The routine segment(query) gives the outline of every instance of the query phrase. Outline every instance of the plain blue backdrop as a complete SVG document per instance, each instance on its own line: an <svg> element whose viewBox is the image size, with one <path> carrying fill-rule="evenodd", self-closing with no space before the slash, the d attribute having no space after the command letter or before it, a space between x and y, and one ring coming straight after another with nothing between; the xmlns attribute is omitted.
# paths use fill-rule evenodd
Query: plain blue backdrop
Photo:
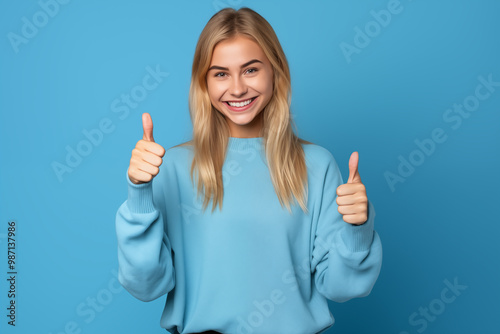
<svg viewBox="0 0 500 334"><path fill-rule="evenodd" d="M0 132L2 136L0 174L0 262L2 270L0 284L0 333L165 333L159 322L166 296L146 304L135 299L116 283L117 247L114 224L116 211L126 198L126 171L134 145L142 137L141 114L148 111L153 117L155 141L167 148L189 139L192 130L187 104L193 54L199 34L210 17L220 8L248 6L263 15L275 29L290 63L293 90L292 111L299 136L331 150L347 182L349 156L354 150L360 153L359 171L377 215L374 223L384 246L384 260L380 276L369 297L329 305L337 322L327 333L497 333L500 329L499 220L498 216L500 156L500 41L500 1L471 1L431 0L321 1L210 0L204 1L24 1L1 1L0 20ZM7 222L16 221L16 327L8 326ZM142 78L156 70L156 84L146 90ZM124 96L133 96L127 105Z"/></svg>

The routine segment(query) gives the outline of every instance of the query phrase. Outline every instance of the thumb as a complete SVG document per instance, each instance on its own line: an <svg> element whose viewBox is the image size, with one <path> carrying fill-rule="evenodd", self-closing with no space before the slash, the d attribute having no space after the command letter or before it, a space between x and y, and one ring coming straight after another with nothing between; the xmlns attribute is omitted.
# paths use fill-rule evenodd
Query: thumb
<svg viewBox="0 0 500 334"><path fill-rule="evenodd" d="M148 113L144 113L142 114L143 132L143 140L154 142L153 133L153 123L151 117Z"/></svg>
<svg viewBox="0 0 500 334"><path fill-rule="evenodd" d="M350 157L349 164L349 177L347 183L354 183L361 182L361 179L358 171L359 153L357 152L353 152Z"/></svg>

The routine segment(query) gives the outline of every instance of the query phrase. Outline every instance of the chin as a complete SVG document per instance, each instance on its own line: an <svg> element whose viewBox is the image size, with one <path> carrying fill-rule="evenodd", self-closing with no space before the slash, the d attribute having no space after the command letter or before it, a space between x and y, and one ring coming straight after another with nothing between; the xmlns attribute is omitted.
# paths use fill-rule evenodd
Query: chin
<svg viewBox="0 0 500 334"><path fill-rule="evenodd" d="M235 124L242 126L250 124L256 118L254 117L245 117L244 119L238 118L233 118L226 116L226 118L228 118L230 120Z"/></svg>

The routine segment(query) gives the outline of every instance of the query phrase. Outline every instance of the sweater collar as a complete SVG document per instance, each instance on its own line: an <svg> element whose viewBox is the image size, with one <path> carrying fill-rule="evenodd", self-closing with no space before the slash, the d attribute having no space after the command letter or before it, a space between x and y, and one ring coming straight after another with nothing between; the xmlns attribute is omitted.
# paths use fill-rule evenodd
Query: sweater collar
<svg viewBox="0 0 500 334"><path fill-rule="evenodd" d="M257 149L259 150L263 148L263 137L242 138L236 137L227 137L229 138L228 145L228 149L232 151L236 151L250 149Z"/></svg>

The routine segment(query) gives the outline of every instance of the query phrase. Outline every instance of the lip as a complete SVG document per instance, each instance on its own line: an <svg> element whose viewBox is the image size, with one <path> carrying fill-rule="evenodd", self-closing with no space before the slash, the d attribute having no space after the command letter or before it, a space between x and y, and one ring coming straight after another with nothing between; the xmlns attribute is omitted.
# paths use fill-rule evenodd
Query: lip
<svg viewBox="0 0 500 334"><path fill-rule="evenodd" d="M249 104L243 107L233 107L228 104L227 101L224 101L225 106L230 110L232 111L239 112L244 111L252 107L257 99L258 99L258 95L257 97L254 97L252 102ZM240 102L238 101L229 101L232 102ZM242 100L244 101L248 100L247 98L246 100Z"/></svg>

